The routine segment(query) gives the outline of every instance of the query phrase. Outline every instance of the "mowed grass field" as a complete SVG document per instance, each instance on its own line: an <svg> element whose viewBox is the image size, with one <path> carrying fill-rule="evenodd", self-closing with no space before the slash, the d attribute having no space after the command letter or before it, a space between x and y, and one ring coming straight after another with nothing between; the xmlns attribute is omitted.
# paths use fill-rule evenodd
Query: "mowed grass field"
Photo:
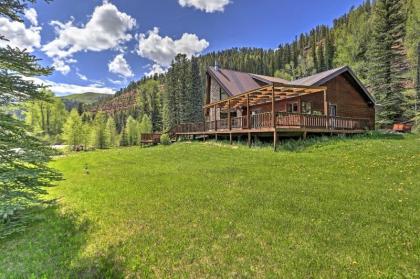
<svg viewBox="0 0 420 279"><path fill-rule="evenodd" d="M408 136L404 138L366 138L328 141L310 146L299 152L282 151L274 153L270 148L249 148L209 143L178 143L168 147L141 148L137 147L65 155L55 160L51 165L64 173L64 180L50 190L47 198L56 198L58 204L36 214L40 217L25 232L0 241L0 277L88 278L125 277L130 278L167 277L183 278L220 277L260 278L264 277L303 278L377 278L420 277L420 137Z"/></svg>

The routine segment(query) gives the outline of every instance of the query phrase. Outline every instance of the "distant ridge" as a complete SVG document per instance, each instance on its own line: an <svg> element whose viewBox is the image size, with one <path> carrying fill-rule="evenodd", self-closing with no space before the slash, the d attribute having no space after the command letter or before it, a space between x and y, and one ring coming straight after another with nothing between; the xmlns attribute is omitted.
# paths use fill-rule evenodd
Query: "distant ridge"
<svg viewBox="0 0 420 279"><path fill-rule="evenodd" d="M77 94L73 94L65 96L60 97L63 101L67 109L70 110L76 107L76 108L80 105L91 105L104 100L110 99L114 96L110 94L100 93L87 92L85 93Z"/></svg>

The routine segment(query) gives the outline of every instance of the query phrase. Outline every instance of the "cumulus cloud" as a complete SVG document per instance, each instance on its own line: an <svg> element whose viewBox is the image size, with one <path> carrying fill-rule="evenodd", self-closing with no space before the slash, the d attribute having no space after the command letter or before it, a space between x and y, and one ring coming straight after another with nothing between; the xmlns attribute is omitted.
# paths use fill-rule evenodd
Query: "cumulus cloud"
<svg viewBox="0 0 420 279"><path fill-rule="evenodd" d="M36 48L41 48L41 37L40 33L41 31L41 27L35 26L31 26L27 28L24 23L15 21L11 21L8 19L0 16L0 35L5 36L9 41L0 40L0 47L4 47L8 45L12 47L17 47L21 49L26 49L31 52ZM34 19L36 20L36 15Z"/></svg>
<svg viewBox="0 0 420 279"><path fill-rule="evenodd" d="M117 54L113 60L109 62L108 67L109 71L127 78L135 76L134 75L130 66L125 59L123 54Z"/></svg>
<svg viewBox="0 0 420 279"><path fill-rule="evenodd" d="M79 26L75 26L72 19L65 23L58 21L52 21L50 24L55 27L57 37L52 41L42 47L42 49L49 57L53 58L57 65L59 60L64 63L68 63L70 58L76 53L82 51L93 51L97 52L105 50L121 48L122 44L132 39L132 35L128 33L136 26L136 20L127 14L119 11L115 5L104 1L102 5L96 7L90 19L85 25Z"/></svg>
<svg viewBox="0 0 420 279"><path fill-rule="evenodd" d="M156 74L163 74L167 72L167 69L166 69L161 66L157 64L153 64L155 65L152 65L150 71L148 73L144 74L149 77L152 76L154 76Z"/></svg>
<svg viewBox="0 0 420 279"><path fill-rule="evenodd" d="M230 4L230 0L178 0L178 3L183 7L193 7L200 10L204 11L208 13L219 12L223 12L226 5Z"/></svg>
<svg viewBox="0 0 420 279"><path fill-rule="evenodd" d="M64 75L66 75L71 71L70 66L63 61L58 59L53 59L53 63L52 66L53 66L55 70L60 72Z"/></svg>
<svg viewBox="0 0 420 279"><path fill-rule="evenodd" d="M24 16L30 21L32 25L36 26L38 25L38 21L37 19L38 15L36 10L33 8L29 8L31 9L26 9L24 12Z"/></svg>
<svg viewBox="0 0 420 279"><path fill-rule="evenodd" d="M163 37L159 36L159 29L156 27L146 34L140 34L138 37L139 42L137 52L141 56L151 60L162 67L168 67L176 55L180 53L185 54L190 57L199 53L206 49L210 44L204 39L199 39L197 35L194 34L184 33L180 39L175 40L167 36Z"/></svg>

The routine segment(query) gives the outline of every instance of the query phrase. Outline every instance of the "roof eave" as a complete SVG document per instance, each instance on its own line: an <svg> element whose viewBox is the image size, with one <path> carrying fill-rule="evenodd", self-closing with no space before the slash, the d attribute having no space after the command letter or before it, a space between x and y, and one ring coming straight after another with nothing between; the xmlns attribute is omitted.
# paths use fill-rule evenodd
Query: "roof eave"
<svg viewBox="0 0 420 279"><path fill-rule="evenodd" d="M314 83L313 85L317 85L318 86L324 84L334 78L346 72L348 72L351 76L356 82L359 85L363 92L375 106L376 102L372 95L371 95L367 89L363 84L357 77L350 67L348 66L344 66L346 67L343 67L332 74Z"/></svg>

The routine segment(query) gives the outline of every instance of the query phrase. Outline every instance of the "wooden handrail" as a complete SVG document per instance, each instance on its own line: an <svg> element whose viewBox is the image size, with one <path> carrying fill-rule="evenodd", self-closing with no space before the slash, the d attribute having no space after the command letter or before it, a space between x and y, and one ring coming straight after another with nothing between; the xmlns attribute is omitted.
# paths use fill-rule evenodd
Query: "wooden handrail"
<svg viewBox="0 0 420 279"><path fill-rule="evenodd" d="M372 124L369 119L364 118L336 117L321 115L304 114L298 113L277 112L273 120L271 111L252 115L249 116L249 122L248 119L248 115L239 117L231 117L229 122L229 118L217 120L218 121L208 121L196 123L183 123L174 128L174 133L187 133L211 131L215 131L216 126L220 130L229 130L230 126L232 130L237 129L259 129L272 127L272 123L274 122L277 128L312 128L330 130L362 130L371 128Z"/></svg>

